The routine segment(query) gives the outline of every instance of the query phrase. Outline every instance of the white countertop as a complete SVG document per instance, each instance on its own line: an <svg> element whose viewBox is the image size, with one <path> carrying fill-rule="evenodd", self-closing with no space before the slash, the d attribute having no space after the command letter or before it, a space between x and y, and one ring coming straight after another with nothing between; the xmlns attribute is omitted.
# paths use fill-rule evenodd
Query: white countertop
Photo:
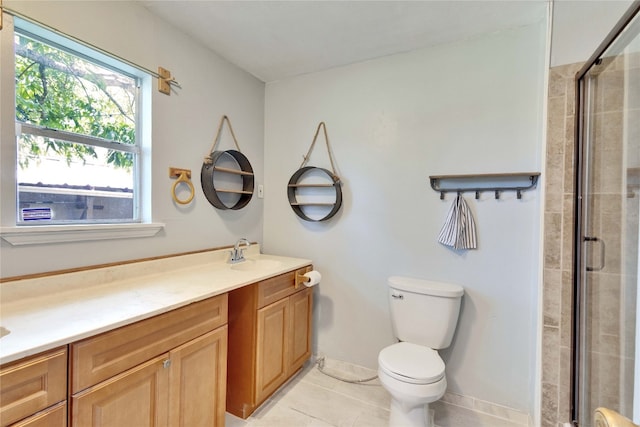
<svg viewBox="0 0 640 427"><path fill-rule="evenodd" d="M309 265L311 260L260 254L259 245L252 245L245 253L246 262L232 265L228 263L229 249L219 250L56 275L39 278L0 283L0 327L8 329L10 333L0 338L0 365L163 313L188 304L227 292L240 287Z"/></svg>

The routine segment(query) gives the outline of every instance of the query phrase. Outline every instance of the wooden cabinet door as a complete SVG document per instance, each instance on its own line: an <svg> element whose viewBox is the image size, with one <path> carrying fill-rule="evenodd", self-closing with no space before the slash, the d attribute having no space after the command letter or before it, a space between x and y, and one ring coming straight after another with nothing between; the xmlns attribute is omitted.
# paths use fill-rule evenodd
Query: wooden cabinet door
<svg viewBox="0 0 640 427"><path fill-rule="evenodd" d="M227 325L184 344L169 353L171 362L169 385L169 427L223 427L225 420L226 387Z"/></svg>
<svg viewBox="0 0 640 427"><path fill-rule="evenodd" d="M256 406L258 405L280 386L286 379L288 374L289 320L289 299L285 298L258 310L257 326L256 373Z"/></svg>
<svg viewBox="0 0 640 427"><path fill-rule="evenodd" d="M125 426L148 427L167 427L169 399L168 386L169 377L168 354L164 354L101 383L72 396L72 426L83 427L121 427Z"/></svg>
<svg viewBox="0 0 640 427"><path fill-rule="evenodd" d="M290 374L301 368L304 363L311 355L311 334L312 312L312 304L313 288L307 288L289 297L290 303L290 339L289 364Z"/></svg>

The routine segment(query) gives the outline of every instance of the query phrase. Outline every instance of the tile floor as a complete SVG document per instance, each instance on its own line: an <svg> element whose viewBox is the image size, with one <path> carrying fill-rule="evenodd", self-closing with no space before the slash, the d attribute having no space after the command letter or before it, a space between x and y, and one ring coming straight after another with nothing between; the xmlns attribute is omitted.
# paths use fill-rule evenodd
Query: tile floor
<svg viewBox="0 0 640 427"><path fill-rule="evenodd" d="M377 379L365 385L345 383L325 375L319 371L315 365L310 364L276 393L246 420L239 418L227 413L225 427L388 427L389 409L389 396ZM435 424L439 427L518 427L522 425L440 401L430 405L435 411ZM328 361L324 370L345 378L366 378L375 375L375 371L337 361Z"/></svg>

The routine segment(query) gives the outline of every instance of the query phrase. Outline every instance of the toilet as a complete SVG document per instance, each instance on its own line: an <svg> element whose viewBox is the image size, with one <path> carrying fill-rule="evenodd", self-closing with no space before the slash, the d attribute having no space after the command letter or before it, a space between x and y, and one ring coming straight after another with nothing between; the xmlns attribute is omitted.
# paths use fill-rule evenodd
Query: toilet
<svg viewBox="0 0 640 427"><path fill-rule="evenodd" d="M445 365L437 351L450 345L456 328L464 289L459 285L398 276L388 278L390 311L394 334L400 342L391 345L381 350L378 357L378 376L383 386L391 395L390 419L389 423L390 427L431 427L434 421L427 404L441 399L446 390Z"/></svg>

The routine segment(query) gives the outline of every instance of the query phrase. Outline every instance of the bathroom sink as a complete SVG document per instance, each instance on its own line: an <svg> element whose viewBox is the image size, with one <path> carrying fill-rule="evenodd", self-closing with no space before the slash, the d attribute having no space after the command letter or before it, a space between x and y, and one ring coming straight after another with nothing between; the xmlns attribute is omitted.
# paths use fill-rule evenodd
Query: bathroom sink
<svg viewBox="0 0 640 427"><path fill-rule="evenodd" d="M282 262L276 260L262 259L246 259L246 260L236 264L231 265L231 270L245 271L249 271L266 270L278 268L282 265Z"/></svg>
<svg viewBox="0 0 640 427"><path fill-rule="evenodd" d="M10 332L9 330L1 326L0 327L0 338L1 338L9 334Z"/></svg>

